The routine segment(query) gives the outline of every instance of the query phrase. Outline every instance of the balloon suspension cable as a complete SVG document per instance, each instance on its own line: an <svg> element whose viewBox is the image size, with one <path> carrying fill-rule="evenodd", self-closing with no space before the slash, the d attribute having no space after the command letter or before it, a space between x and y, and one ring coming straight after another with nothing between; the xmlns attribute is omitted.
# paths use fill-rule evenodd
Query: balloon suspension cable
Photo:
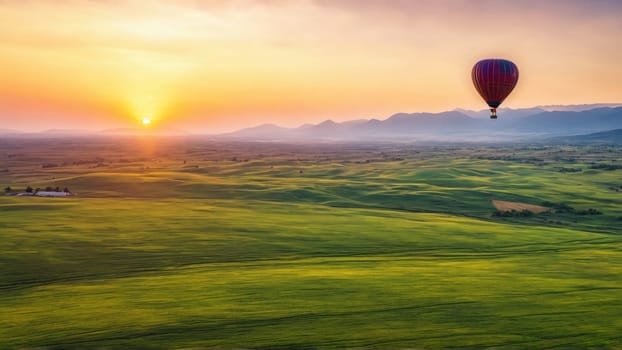
<svg viewBox="0 0 622 350"><path fill-rule="evenodd" d="M493 119L497 119L496 108L491 108L490 111L491 113L490 118Z"/></svg>

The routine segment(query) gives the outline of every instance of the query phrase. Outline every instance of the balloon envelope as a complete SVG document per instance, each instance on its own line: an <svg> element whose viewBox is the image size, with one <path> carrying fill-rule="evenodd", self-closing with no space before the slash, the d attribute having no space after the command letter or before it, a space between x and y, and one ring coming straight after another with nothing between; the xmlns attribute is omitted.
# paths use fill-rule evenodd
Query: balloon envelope
<svg viewBox="0 0 622 350"><path fill-rule="evenodd" d="M501 59L485 59L476 63L472 70L472 79L476 89L489 106L495 110L505 99L509 95L516 85L518 80L519 74L517 66L509 60Z"/></svg>

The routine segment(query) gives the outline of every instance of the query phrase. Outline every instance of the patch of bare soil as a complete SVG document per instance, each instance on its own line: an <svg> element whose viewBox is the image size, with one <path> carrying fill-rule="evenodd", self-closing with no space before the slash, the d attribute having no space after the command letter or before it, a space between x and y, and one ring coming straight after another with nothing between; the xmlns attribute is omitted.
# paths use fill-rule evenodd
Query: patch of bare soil
<svg viewBox="0 0 622 350"><path fill-rule="evenodd" d="M545 207L537 205L528 204L519 202L515 202L496 200L492 200L492 203L496 209L503 212L515 210L516 211L522 211L526 210L531 212L537 214L545 212L550 211L550 208Z"/></svg>

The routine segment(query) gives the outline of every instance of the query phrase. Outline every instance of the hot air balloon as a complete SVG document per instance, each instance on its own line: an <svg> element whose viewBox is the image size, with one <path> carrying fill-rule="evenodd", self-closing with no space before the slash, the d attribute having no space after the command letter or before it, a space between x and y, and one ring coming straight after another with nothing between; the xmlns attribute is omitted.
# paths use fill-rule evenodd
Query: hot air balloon
<svg viewBox="0 0 622 350"><path fill-rule="evenodd" d="M476 89L490 108L491 114L490 119L497 119L496 110L499 106L511 92L517 84L519 74L517 66L511 61L503 59L485 59L478 62L473 66L472 73L472 79Z"/></svg>

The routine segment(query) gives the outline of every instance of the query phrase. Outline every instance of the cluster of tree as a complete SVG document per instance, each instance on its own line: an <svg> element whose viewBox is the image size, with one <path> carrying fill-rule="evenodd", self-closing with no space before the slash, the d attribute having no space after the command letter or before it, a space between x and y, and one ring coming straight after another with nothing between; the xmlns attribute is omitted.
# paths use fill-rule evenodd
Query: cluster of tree
<svg viewBox="0 0 622 350"><path fill-rule="evenodd" d="M553 160L557 162L574 163L578 162L576 158L572 158L554 157Z"/></svg>
<svg viewBox="0 0 622 350"><path fill-rule="evenodd" d="M71 162L66 161L61 163L45 163L41 164L42 169L52 168L71 165L82 165L95 164L99 165L104 163L105 159L103 158L97 157L93 159L81 160L79 160Z"/></svg>
<svg viewBox="0 0 622 350"><path fill-rule="evenodd" d="M602 212L597 209L591 208L587 208L589 209L580 210L576 210L573 212L577 215L602 215Z"/></svg>
<svg viewBox="0 0 622 350"><path fill-rule="evenodd" d="M72 164L75 165L97 164L103 163L106 160L103 158L97 157L93 159L81 160L73 161Z"/></svg>
<svg viewBox="0 0 622 350"><path fill-rule="evenodd" d="M498 210L493 213L493 216L498 217L530 217L534 215L535 214L531 211L525 209L519 211L512 209L513 210L505 211L500 211Z"/></svg>
<svg viewBox="0 0 622 350"><path fill-rule="evenodd" d="M34 189L30 186L28 186L21 192L32 193L36 193L40 191L53 192L61 192L60 186L59 188L58 186L54 187L48 186L43 189L39 188ZM15 192L10 186L7 186L4 190L6 194ZM71 192L68 187L64 187L62 191L63 192L68 193L72 193Z"/></svg>
<svg viewBox="0 0 622 350"><path fill-rule="evenodd" d="M573 168L561 167L557 169L559 170L557 171L562 172L567 172L571 173L578 172L582 172L583 169L579 167Z"/></svg>
<svg viewBox="0 0 622 350"><path fill-rule="evenodd" d="M597 209L591 208L586 209L578 210L572 207L565 203L556 203L546 201L542 203L542 206L548 207L554 209L556 213L566 213L578 215L600 215L603 213Z"/></svg>
<svg viewBox="0 0 622 350"><path fill-rule="evenodd" d="M590 165L590 169L610 170L615 170L622 169L622 165L608 164L600 163L598 164L594 164Z"/></svg>
<svg viewBox="0 0 622 350"><path fill-rule="evenodd" d="M621 189L622 191L622 185L618 186L619 185L615 185L608 187L608 189L613 191L620 192Z"/></svg>
<svg viewBox="0 0 622 350"><path fill-rule="evenodd" d="M542 165L547 164L544 159L539 158L535 157L524 157L511 155L501 156L494 156L482 155L474 157L475 159L492 160L514 161L515 162L531 164Z"/></svg>

